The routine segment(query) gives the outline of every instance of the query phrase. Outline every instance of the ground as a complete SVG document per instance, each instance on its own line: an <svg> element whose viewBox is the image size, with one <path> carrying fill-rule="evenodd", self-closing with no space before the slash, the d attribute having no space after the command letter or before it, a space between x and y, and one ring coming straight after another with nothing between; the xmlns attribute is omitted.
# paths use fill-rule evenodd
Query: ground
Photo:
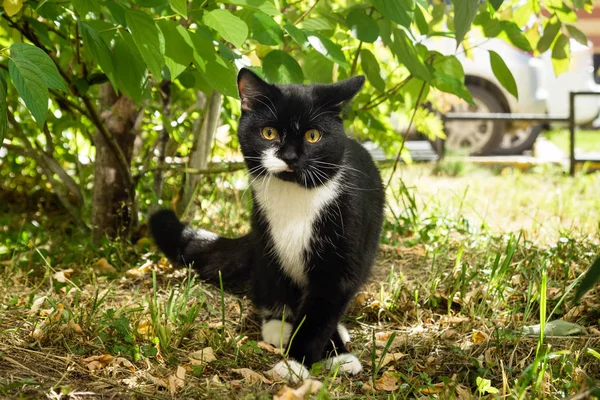
<svg viewBox="0 0 600 400"><path fill-rule="evenodd" d="M351 346L365 367L357 377L327 371L318 363L312 368L315 379L323 383L316 396L320 398L426 398L461 399L489 397L528 398L589 398L600 380L600 288L587 293L580 304L573 304L574 287L599 251L600 175L582 175L571 179L555 168L537 167L526 174L509 169L491 171L460 163L444 163L434 166L403 166L388 188L388 212L378 258L370 281L356 298L343 321L351 332ZM172 269L143 234L135 244L108 242L96 245L62 213L52 196L43 189L30 189L25 182L21 188L4 186L0 192L0 298L0 398L250 398L298 398L269 370L282 356L260 342L260 331L250 302L198 281L191 271ZM201 213L196 225L233 236L248 229L248 196L243 175L216 176L199 194ZM554 330L538 328L537 324L560 320Z"/></svg>

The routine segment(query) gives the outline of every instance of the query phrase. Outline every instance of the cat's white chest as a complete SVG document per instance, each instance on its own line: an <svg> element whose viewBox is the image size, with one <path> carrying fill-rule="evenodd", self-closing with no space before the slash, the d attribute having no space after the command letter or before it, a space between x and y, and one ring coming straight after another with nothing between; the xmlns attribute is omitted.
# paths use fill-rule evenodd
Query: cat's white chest
<svg viewBox="0 0 600 400"><path fill-rule="evenodd" d="M285 273L298 284L303 286L307 283L305 254L314 235L313 224L328 205L338 197L340 185L338 175L328 181L325 185L312 189L307 189L295 183L282 181L274 177L268 178L258 178L252 184L252 188L259 206L266 218L274 244L274 250Z"/></svg>

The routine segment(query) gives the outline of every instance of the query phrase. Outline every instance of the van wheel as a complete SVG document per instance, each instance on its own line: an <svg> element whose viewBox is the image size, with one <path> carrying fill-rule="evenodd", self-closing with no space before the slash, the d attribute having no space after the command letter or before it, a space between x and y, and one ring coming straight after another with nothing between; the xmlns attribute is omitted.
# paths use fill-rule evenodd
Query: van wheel
<svg viewBox="0 0 600 400"><path fill-rule="evenodd" d="M515 123L505 133L499 147L494 152L495 154L502 155L519 155L528 150L531 150L540 133L543 131L543 124L519 123Z"/></svg>
<svg viewBox="0 0 600 400"><path fill-rule="evenodd" d="M471 155L486 155L493 154L500 144L503 137L506 125L504 121L447 121L445 127L447 138L445 144L445 148L451 152L463 153ZM495 113L500 113L504 112L501 102L492 94L486 90L477 86L467 85L467 88L470 92L474 101L475 106L464 102L453 107L452 112Z"/></svg>

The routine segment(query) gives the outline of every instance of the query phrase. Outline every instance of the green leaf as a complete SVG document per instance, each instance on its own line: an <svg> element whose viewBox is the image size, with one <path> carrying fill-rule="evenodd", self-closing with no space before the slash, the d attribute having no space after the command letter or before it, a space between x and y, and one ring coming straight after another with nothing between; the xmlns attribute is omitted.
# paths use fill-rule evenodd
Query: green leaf
<svg viewBox="0 0 600 400"><path fill-rule="evenodd" d="M21 57L14 60L9 58L8 65L9 75L20 96L31 113L40 129L42 129L46 119L48 107L48 88L45 75L39 67L30 60Z"/></svg>
<svg viewBox="0 0 600 400"><path fill-rule="evenodd" d="M574 26L572 25L566 25L569 35L578 42L583 45L586 46L588 45L588 41L587 37L584 33Z"/></svg>
<svg viewBox="0 0 600 400"><path fill-rule="evenodd" d="M281 44L283 40L283 32L280 27L279 24L266 14L259 11L253 13L252 22L252 37L260 43L269 46L275 46Z"/></svg>
<svg viewBox="0 0 600 400"><path fill-rule="evenodd" d="M498 10L501 6L502 5L504 0L489 0L490 3L494 9L494 10L498 11Z"/></svg>
<svg viewBox="0 0 600 400"><path fill-rule="evenodd" d="M73 7L77 12L80 17L85 17L89 12L93 12L99 14L101 11L100 3L96 1L90 0L72 0Z"/></svg>
<svg viewBox="0 0 600 400"><path fill-rule="evenodd" d="M0 148L2 148L3 141L6 135L8 128L8 120L7 113L8 109L7 98L7 83L4 74L4 72L0 71Z"/></svg>
<svg viewBox="0 0 600 400"><path fill-rule="evenodd" d="M465 86L463 82L452 76L448 75L436 70L433 75L433 78L431 82L432 86L444 92L453 94L463 99L469 103L474 105L474 102L470 93Z"/></svg>
<svg viewBox="0 0 600 400"><path fill-rule="evenodd" d="M213 60L207 62L206 73L203 77L213 89L227 96L238 98L238 91L236 82L237 80L237 68L231 63L227 62L217 55Z"/></svg>
<svg viewBox="0 0 600 400"><path fill-rule="evenodd" d="M177 76L181 73L192 63L193 55L192 41L188 33L182 25L174 21L161 19L156 23L163 35L165 42L165 50L164 54L166 67L170 70L171 80L175 80Z"/></svg>
<svg viewBox="0 0 600 400"><path fill-rule="evenodd" d="M411 74L427 82L431 79L431 75L427 67L418 54L412 42L408 37L405 30L393 28L393 34L394 40L391 47L394 54L402 64L404 64Z"/></svg>
<svg viewBox="0 0 600 400"><path fill-rule="evenodd" d="M281 83L285 84L290 83L303 83L304 79L304 75L302 69L295 59L285 52L278 50L272 50L263 60L262 65L265 76L268 81L274 83Z"/></svg>
<svg viewBox="0 0 600 400"><path fill-rule="evenodd" d="M301 21L301 27L306 30L315 31L332 31L335 29L335 25L328 20L324 18L311 18Z"/></svg>
<svg viewBox="0 0 600 400"><path fill-rule="evenodd" d="M185 18L187 18L187 0L169 0L169 4L170 4L172 10L183 16Z"/></svg>
<svg viewBox="0 0 600 400"><path fill-rule="evenodd" d="M308 41L314 49L323 55L327 58L336 63L345 69L349 68L349 65L341 48L341 46L333 42L327 38L315 32L306 32Z"/></svg>
<svg viewBox="0 0 600 400"><path fill-rule="evenodd" d="M570 41L568 37L561 33L555 42L552 51L552 62L555 74L557 76L567 71L569 67L570 63Z"/></svg>
<svg viewBox="0 0 600 400"><path fill-rule="evenodd" d="M510 93L518 100L518 89L514 78L511 72L500 55L494 51L489 50L490 60L492 70L495 76L505 89Z"/></svg>
<svg viewBox="0 0 600 400"><path fill-rule="evenodd" d="M457 47L461 44L466 34L470 29L472 23L477 11L478 0L453 0L454 8L454 27Z"/></svg>
<svg viewBox="0 0 600 400"><path fill-rule="evenodd" d="M521 29L519 28L517 24L511 21L501 21L500 24L510 43L522 50L526 52L532 52L533 50L528 40Z"/></svg>
<svg viewBox="0 0 600 400"><path fill-rule="evenodd" d="M92 28L89 24L80 20L78 22L80 31L83 39L84 44L91 52L95 60L100 66L102 70L110 79L116 91L117 85L114 79L114 68L112 60L113 58L110 50L107 44L101 37L97 31Z"/></svg>
<svg viewBox="0 0 600 400"><path fill-rule="evenodd" d="M207 62L215 59L216 55L216 51L212 42L212 34L205 28L198 28L196 31L190 34L194 50L193 57L194 66L206 74L206 68Z"/></svg>
<svg viewBox="0 0 600 400"><path fill-rule="evenodd" d="M380 68L379 64L377 60L371 51L367 49L362 49L360 53L361 66L367 78L373 87L382 92L385 91L385 82L382 78L380 72Z"/></svg>
<svg viewBox="0 0 600 400"><path fill-rule="evenodd" d="M209 27L215 30L227 41L240 48L248 36L248 27L244 21L237 17L227 10L221 9L217 9L204 13L203 18L203 22Z"/></svg>
<svg viewBox="0 0 600 400"><path fill-rule="evenodd" d="M303 65L303 70L308 81L315 83L333 83L333 75L334 63L315 50L312 50L307 52Z"/></svg>
<svg viewBox="0 0 600 400"><path fill-rule="evenodd" d="M29 44L21 43L11 45L10 49L11 59L18 64L17 60L26 60L36 65L43 74L47 87L67 92L67 88L64 81L52 59L44 51L37 47Z"/></svg>
<svg viewBox="0 0 600 400"><path fill-rule="evenodd" d="M561 22L552 17L546 24L544 28L544 33L539 41L537 46L537 50L541 53L543 53L549 49L554 41L560 30L561 26Z"/></svg>
<svg viewBox="0 0 600 400"><path fill-rule="evenodd" d="M283 25L284 29L292 39L304 49L308 47L309 43L305 33L300 29L299 29L292 25L287 23Z"/></svg>
<svg viewBox="0 0 600 400"><path fill-rule="evenodd" d="M115 71L115 75L120 89L137 103L141 102L143 98L146 75L146 65L131 35L128 31L120 29L119 36L114 40L113 59L113 63Z"/></svg>
<svg viewBox="0 0 600 400"><path fill-rule="evenodd" d="M420 6L416 6L415 9L415 22L418 28L420 33L423 35L427 35L429 32L429 27L422 10Z"/></svg>
<svg viewBox="0 0 600 400"><path fill-rule="evenodd" d="M379 27L374 19L369 16L363 11L357 8L349 13L346 20L352 34L352 36L363 42L373 43L379 37Z"/></svg>
<svg viewBox="0 0 600 400"><path fill-rule="evenodd" d="M151 16L141 11L129 8L126 12L126 20L136 46L150 71L160 81L162 69L165 63L161 50L161 42L163 39L159 30Z"/></svg>
<svg viewBox="0 0 600 400"><path fill-rule="evenodd" d="M120 25L127 26L126 17L126 9L121 4L113 2L106 2L102 3L107 7L110 12L110 14L115 22Z"/></svg>
<svg viewBox="0 0 600 400"><path fill-rule="evenodd" d="M371 2L380 14L401 25L407 28L409 28L413 18L412 15L412 8L407 8L407 3L401 0L371 0Z"/></svg>
<svg viewBox="0 0 600 400"><path fill-rule="evenodd" d="M273 16L281 14L275 6L272 1L268 0L223 0L224 3L232 4L244 7L250 9L260 11Z"/></svg>

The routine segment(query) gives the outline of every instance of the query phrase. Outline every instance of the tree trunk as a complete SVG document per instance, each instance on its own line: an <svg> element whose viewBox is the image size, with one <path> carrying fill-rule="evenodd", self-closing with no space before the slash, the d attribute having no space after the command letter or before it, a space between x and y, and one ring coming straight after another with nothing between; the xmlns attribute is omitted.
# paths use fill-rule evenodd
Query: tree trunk
<svg viewBox="0 0 600 400"><path fill-rule="evenodd" d="M92 234L93 240L97 240L104 236L111 238L127 237L135 219L133 199L135 195L134 188L127 185L126 174L106 139L98 130L93 137L96 149L96 158L94 168L94 177L92 219ZM139 112L134 102L123 95L116 95L110 83L106 83L100 86L100 113L102 122L117 143L125 157L128 168L132 158L134 141L139 128L136 124Z"/></svg>
<svg viewBox="0 0 600 400"><path fill-rule="evenodd" d="M218 124L221 109L222 99L223 98L221 94L213 90L210 95L205 108L202 119L202 123L194 130L193 147L189 159L189 168L205 170L208 166L211 147ZM186 176L185 183L182 190L181 199L177 206L177 211L180 216L185 216L191 219L195 214L196 209L193 197L201 176L197 174L191 174Z"/></svg>

